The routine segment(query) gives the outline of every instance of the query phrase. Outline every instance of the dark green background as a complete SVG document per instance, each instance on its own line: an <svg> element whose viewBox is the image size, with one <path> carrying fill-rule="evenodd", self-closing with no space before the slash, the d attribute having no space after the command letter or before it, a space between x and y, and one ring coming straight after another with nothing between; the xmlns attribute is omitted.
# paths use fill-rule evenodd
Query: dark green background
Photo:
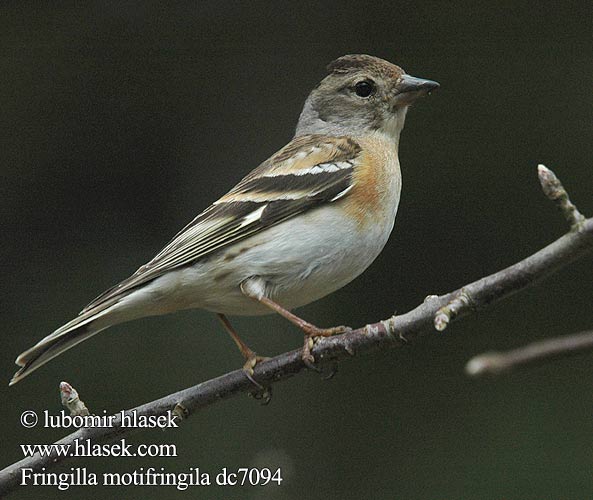
<svg viewBox="0 0 593 500"><path fill-rule="evenodd" d="M0 8L0 226L2 230L0 379L9 382L15 356L76 314L88 301L150 259L180 227L291 138L304 99L331 60L346 53L370 53L399 63L412 75L438 80L443 88L410 111L399 150L405 184L396 227L384 252L364 275L332 296L299 310L304 317L319 325L348 324L356 327L415 307L427 294L444 293L523 258L563 234L567 225L540 191L535 168L540 161L556 171L583 212L593 215L593 9L590 2L399 1L395 2L111 2L3 2ZM367 355L343 364L329 383L307 373L275 387L273 403L263 408L245 395L211 407L190 418L179 431L136 433L132 442L175 442L181 455L176 459L103 459L77 463L93 471L131 471L145 465L180 471L192 466L214 474L222 467L283 466L285 480L281 487L238 489L213 487L180 493L170 488L108 490L81 487L62 494L51 488L30 488L16 492L14 498L139 498L356 499L584 499L593 493L593 366L586 356L485 380L466 379L462 369L469 358L486 350L511 348L534 340L593 327L593 264L590 255L534 288L466 319L408 349ZM24 409L59 411L58 381L71 381L93 412L117 412L237 368L242 360L212 314L196 311L117 326L61 356L15 387L0 386L0 466L22 458L18 443L52 442L65 431L21 428L18 417ZM301 345L300 333L280 318L235 318L234 324L261 354L275 354Z"/></svg>

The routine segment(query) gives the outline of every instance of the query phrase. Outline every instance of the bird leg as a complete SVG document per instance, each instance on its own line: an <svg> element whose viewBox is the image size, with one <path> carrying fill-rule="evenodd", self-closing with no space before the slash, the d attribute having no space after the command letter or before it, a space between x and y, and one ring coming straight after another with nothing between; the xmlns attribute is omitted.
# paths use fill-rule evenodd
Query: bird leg
<svg viewBox="0 0 593 500"><path fill-rule="evenodd" d="M240 288L244 294L266 306L279 314L302 330L305 336L302 357L303 361L308 368L319 371L314 364L315 360L311 353L311 348L313 347L315 337L326 337L348 332L351 328L344 326L340 326L328 328L320 328L295 315L280 305L256 290L251 286L249 281L242 283Z"/></svg>
<svg viewBox="0 0 593 500"><path fill-rule="evenodd" d="M234 341L243 356L247 360L243 366L243 369L250 381L261 389L261 385L256 382L253 378L254 368L258 362L263 361L270 358L259 356L252 350L246 344L239 336L227 318L224 314L217 313L217 316L225 329Z"/></svg>

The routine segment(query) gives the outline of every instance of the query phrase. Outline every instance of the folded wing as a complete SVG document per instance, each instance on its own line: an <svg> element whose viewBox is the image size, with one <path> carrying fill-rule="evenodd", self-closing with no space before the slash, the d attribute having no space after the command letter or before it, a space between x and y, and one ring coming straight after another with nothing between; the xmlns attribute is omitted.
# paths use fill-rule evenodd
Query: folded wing
<svg viewBox="0 0 593 500"><path fill-rule="evenodd" d="M307 135L298 137L255 169L230 191L198 216L184 228L149 262L138 269L133 275L105 292L88 305L80 314L86 313L116 299L120 295L156 278L171 270L191 264L215 251L246 238L272 225L277 224L305 211L327 203L331 203L347 195L352 188L354 168L359 160L361 147L351 138Z"/></svg>

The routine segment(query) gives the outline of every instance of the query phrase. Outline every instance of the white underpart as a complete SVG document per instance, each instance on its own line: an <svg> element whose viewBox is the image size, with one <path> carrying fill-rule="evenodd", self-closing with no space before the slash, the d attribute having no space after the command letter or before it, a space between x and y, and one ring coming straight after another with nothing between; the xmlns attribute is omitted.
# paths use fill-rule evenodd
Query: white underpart
<svg viewBox="0 0 593 500"><path fill-rule="evenodd" d="M257 276L265 280L266 295L290 310L318 299L344 286L367 268L384 246L392 229L400 193L400 183L399 172L394 173L389 192L382 201L380 213L375 214L377 223L361 228L358 221L344 216L341 208L333 202L275 225L227 248L210 259L200 260L191 266L168 273L149 285L151 292L166 298L167 304L171 309L192 308L196 307L231 315L247 315L270 314L269 309L241 293L240 284Z"/></svg>
<svg viewBox="0 0 593 500"><path fill-rule="evenodd" d="M376 139L385 141L385 187L376 211L372 215L373 223L362 226L358 220L346 216L338 203L329 203L269 227L227 247L210 258L198 260L195 264L168 272L130 295L128 305L131 309L146 307L166 312L188 308L200 308L231 315L254 315L271 313L269 309L241 293L240 284L259 276L265 283L265 295L290 310L316 300L342 287L364 271L377 256L385 244L392 229L400 196L401 180L398 163L392 140L378 134Z"/></svg>

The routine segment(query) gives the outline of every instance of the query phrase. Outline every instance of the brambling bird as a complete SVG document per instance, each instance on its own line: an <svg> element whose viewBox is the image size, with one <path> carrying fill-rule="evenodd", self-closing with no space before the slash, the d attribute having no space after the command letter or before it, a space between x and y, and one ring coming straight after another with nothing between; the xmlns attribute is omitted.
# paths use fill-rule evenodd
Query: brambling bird
<svg viewBox="0 0 593 500"><path fill-rule="evenodd" d="M346 331L346 327L319 328L288 311L315 301L341 288L363 272L381 252L392 230L400 198L401 178L398 156L399 139L409 105L439 86L437 82L408 76L401 68L384 60L367 55L346 55L328 64L328 74L311 92L306 100L292 141L251 172L232 189L200 214L184 228L150 261L125 280L97 297L74 318L15 359L20 368L9 383L14 384L56 356L110 326L146 316L160 315L184 309L198 308L216 312L246 359L245 369L248 374L260 358L238 337L226 315L260 315L276 312L302 329L305 335L302 359L309 365L314 361L310 351L313 337L331 335Z"/></svg>

